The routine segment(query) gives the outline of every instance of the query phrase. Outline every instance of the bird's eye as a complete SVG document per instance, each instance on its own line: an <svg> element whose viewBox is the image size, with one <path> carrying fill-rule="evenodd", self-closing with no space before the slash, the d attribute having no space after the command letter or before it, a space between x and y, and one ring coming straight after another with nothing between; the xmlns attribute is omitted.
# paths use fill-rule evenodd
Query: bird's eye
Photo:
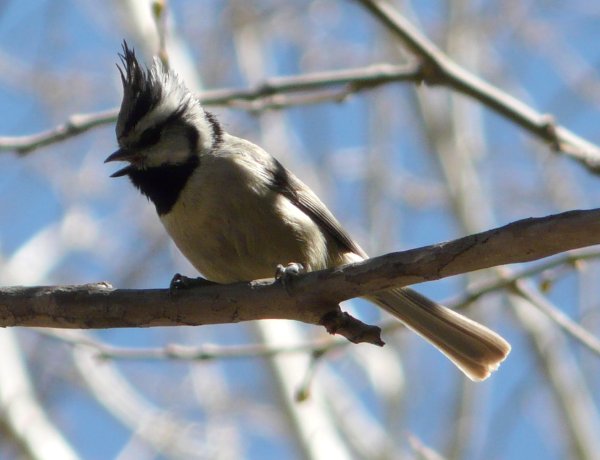
<svg viewBox="0 0 600 460"><path fill-rule="evenodd" d="M145 130L141 135L138 143L138 147L149 147L159 142L161 135L161 129L158 127L153 127Z"/></svg>

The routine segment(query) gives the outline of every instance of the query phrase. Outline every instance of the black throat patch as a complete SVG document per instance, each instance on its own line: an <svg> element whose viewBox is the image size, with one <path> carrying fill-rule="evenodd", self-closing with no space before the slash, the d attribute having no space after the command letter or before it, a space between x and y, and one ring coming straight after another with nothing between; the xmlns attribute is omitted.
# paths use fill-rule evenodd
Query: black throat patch
<svg viewBox="0 0 600 460"><path fill-rule="evenodd" d="M134 186L139 189L141 193L147 196L154 204L159 215L163 215L169 213L176 202L192 174L199 165L199 156L193 155L184 163L173 165L162 165L157 167L142 169L131 169L128 174Z"/></svg>

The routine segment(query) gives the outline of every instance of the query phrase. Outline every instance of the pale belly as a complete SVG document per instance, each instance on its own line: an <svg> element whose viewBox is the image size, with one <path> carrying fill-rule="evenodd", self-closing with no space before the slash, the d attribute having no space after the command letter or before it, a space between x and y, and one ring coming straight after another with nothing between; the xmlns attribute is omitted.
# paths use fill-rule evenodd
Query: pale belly
<svg viewBox="0 0 600 460"><path fill-rule="evenodd" d="M177 246L185 256L204 277L215 282L226 283L273 277L278 264L297 262L304 264L309 270L321 269L329 265L328 242L317 225L285 198L270 190L260 194L229 190L221 196L184 192L170 214L161 217L162 222Z"/></svg>

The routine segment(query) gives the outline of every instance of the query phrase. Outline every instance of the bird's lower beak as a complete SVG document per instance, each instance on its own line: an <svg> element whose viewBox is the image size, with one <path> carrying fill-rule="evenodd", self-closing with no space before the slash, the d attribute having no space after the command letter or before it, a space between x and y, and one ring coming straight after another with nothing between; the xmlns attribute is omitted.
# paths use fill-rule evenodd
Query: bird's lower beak
<svg viewBox="0 0 600 460"><path fill-rule="evenodd" d="M135 152L131 150L123 148L120 148L105 159L105 163L116 161L125 161L132 162L135 157ZM128 174L131 170L133 166L129 165L125 167L112 174L110 177L119 177Z"/></svg>

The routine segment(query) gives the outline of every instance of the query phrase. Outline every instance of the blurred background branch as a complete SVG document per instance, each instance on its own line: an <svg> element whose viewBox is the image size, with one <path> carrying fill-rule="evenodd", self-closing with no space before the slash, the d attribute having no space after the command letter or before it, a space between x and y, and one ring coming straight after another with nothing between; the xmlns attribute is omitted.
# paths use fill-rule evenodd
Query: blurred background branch
<svg viewBox="0 0 600 460"><path fill-rule="evenodd" d="M551 148L576 160L596 174L600 167L600 150L598 146L576 135L564 127L557 125L552 115L539 113L522 102L469 72L454 62L407 20L386 0L357 0L366 8L389 30L400 39L421 62L425 82L432 85L444 85L475 99L547 142Z"/></svg>

